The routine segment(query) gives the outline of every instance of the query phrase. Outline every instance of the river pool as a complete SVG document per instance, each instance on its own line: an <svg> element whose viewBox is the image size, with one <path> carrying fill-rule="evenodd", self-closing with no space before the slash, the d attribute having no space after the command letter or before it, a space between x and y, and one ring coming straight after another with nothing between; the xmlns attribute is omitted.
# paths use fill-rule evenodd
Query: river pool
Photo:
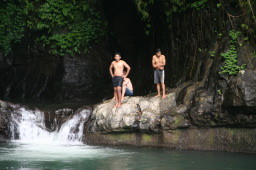
<svg viewBox="0 0 256 170"><path fill-rule="evenodd" d="M198 169L241 169L243 170L256 169L256 154L250 154L235 153L217 152L192 151L182 150L173 150L165 148L125 147L108 147L90 146L82 144L64 144L54 143L50 144L26 143L17 141L6 144L0 144L0 165L1 169L79 169L109 169L113 170L126 169L148 169L153 170L158 169L171 169L175 170L180 169L191 169L189 170Z"/></svg>

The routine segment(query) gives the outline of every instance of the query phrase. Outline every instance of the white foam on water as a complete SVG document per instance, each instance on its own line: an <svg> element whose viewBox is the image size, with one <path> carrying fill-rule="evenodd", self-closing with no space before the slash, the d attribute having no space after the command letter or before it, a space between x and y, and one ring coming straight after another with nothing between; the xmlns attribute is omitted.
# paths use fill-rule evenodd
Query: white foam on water
<svg viewBox="0 0 256 170"><path fill-rule="evenodd" d="M44 112L37 110L28 110L24 108L20 108L12 113L11 114L11 120L9 125L12 141L8 146L4 152L4 156L0 157L0 161L8 161L12 160L17 161L53 161L65 160L88 159L97 159L109 157L117 155L122 155L128 153L121 151L123 150L98 147L85 145L82 141L83 137L83 131L85 122L90 114L89 115L90 110L85 109L76 114L61 125L62 126L58 130L51 132L46 129L45 121ZM18 139L14 139L17 138L14 134L18 134Z"/></svg>
<svg viewBox="0 0 256 170"><path fill-rule="evenodd" d="M122 155L126 153L122 151L117 149L114 149L106 148L84 145L79 144L81 145L73 144L75 145L67 144L57 144L55 143L49 144L29 143L19 142L12 142L9 146L8 148L5 148L4 155L0 156L0 161L11 161L9 160L18 161L49 161L68 160L68 161L80 159L99 159L113 156L118 155Z"/></svg>

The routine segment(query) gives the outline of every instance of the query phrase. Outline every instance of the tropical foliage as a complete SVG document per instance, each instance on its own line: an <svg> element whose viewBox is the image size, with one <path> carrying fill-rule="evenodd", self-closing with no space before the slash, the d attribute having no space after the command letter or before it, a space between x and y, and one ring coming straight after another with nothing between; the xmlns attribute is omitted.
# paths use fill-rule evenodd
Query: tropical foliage
<svg viewBox="0 0 256 170"><path fill-rule="evenodd" d="M106 34L106 23L102 18L100 13L96 9L96 0L23 0L8 0L3 3L0 8L0 47L6 56L10 52L12 44L20 41L22 37L27 36L25 32L29 29L29 32L35 32L37 35L33 41L45 48L49 48L50 52L57 55L63 55L67 54L72 55L76 53L87 52L91 43L97 41L98 39Z"/></svg>
<svg viewBox="0 0 256 170"><path fill-rule="evenodd" d="M221 74L225 74L225 73L229 75L237 75L239 71L245 69L246 65L244 64L240 66L238 64L238 60L237 43L238 37L242 34L240 33L242 32L238 31L231 30L229 33L230 40L229 43L230 43L229 48L225 53L221 53L221 56L223 56L225 60L224 62L224 66L221 67Z"/></svg>

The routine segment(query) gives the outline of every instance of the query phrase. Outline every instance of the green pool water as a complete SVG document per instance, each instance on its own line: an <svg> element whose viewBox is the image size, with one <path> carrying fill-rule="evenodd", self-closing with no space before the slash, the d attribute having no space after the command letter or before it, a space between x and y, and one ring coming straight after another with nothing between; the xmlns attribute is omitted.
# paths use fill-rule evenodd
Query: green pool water
<svg viewBox="0 0 256 170"><path fill-rule="evenodd" d="M107 169L111 170L128 169L151 169L149 170L170 169L176 170L183 169L188 169L192 170L203 169L239 169L243 170L256 169L256 154L227 153L223 152L208 152L196 151L174 150L163 148L148 148L126 147L99 147L80 144L46 144L28 143L12 142L7 144L0 144L0 169Z"/></svg>

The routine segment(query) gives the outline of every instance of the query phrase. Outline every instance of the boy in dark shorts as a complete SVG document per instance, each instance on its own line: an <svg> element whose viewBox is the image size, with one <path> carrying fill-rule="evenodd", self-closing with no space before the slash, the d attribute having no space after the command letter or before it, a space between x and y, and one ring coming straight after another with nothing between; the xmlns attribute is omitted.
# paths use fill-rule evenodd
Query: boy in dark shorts
<svg viewBox="0 0 256 170"><path fill-rule="evenodd" d="M114 95L116 103L117 104L113 107L121 107L122 92L121 94L123 83L123 79L126 78L129 73L131 68L130 67L125 61L121 60L121 56L120 53L115 53L114 57L115 59L116 60L112 62L109 68L110 73L112 77L112 81L114 89ZM124 68L124 66L127 70L127 73L125 74L123 74ZM113 71L114 68L114 73Z"/></svg>

